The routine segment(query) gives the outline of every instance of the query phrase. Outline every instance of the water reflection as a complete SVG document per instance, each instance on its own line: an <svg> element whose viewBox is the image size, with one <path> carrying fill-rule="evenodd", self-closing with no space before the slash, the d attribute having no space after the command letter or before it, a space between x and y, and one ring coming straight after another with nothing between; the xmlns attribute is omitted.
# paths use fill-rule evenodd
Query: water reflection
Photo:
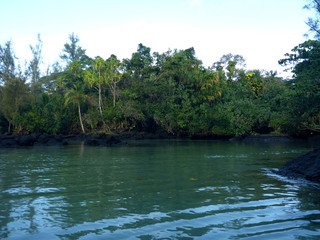
<svg viewBox="0 0 320 240"><path fill-rule="evenodd" d="M0 195L2 202L0 206L0 239L127 239L158 239L162 238L183 239L197 238L202 239L285 239L296 236L318 236L320 227L320 194L311 186L283 181L267 174L262 170L281 166L289 159L308 151L310 147L302 144L296 145L285 144L275 145L239 144L217 141L169 141L137 142L125 148L105 148L77 146L16 149L0 150Z"/></svg>

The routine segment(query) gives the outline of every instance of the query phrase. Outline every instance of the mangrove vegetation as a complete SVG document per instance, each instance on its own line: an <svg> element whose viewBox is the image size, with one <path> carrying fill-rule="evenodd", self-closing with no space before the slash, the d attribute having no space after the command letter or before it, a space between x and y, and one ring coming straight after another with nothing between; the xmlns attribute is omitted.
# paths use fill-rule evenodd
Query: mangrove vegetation
<svg viewBox="0 0 320 240"><path fill-rule="evenodd" d="M40 67L42 57L41 53L43 43L38 35L38 45L29 47L34 57L22 67L17 62L11 40L0 46L0 133L25 133L71 134L78 133L135 131L156 132L164 132L177 136L222 136L245 135L264 133L281 133L299 136L306 136L320 133L320 42L316 40L308 40L295 47L278 62L294 73L292 79L284 79L278 76L276 72L272 71L246 69L245 60L241 55L226 54L217 62L213 63L211 67L204 67L201 60L197 58L194 48L182 50L169 50L163 53L153 52L149 47L139 44L137 50L130 58L121 60L112 54L107 60L100 57L90 58L79 44L79 38L72 33L64 46L63 51L58 62L49 67L45 74Z"/></svg>

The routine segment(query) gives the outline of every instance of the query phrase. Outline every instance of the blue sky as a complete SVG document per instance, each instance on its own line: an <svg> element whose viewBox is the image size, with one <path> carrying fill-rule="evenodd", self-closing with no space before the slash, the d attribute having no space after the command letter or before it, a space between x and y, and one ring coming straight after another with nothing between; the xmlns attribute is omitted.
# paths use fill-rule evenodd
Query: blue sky
<svg viewBox="0 0 320 240"><path fill-rule="evenodd" d="M12 40L17 57L21 59L28 59L32 56L28 44L35 44L39 33L44 44L43 49L44 65L51 64L58 58L70 33L74 32L80 39L80 45L87 50L87 54L91 57L99 56L106 58L113 54L117 55L120 59L130 57L140 42L149 47L154 51L163 52L169 49L185 49L194 46L198 58L203 61L206 67L219 60L222 55L227 53L240 54L246 59L248 69L281 70L277 62L295 46L307 39L303 35L309 30L305 23L308 17L313 16L313 11L303 10L306 0L130 0L85 0L0 0L1 13L0 18L0 44L4 44L8 40Z"/></svg>

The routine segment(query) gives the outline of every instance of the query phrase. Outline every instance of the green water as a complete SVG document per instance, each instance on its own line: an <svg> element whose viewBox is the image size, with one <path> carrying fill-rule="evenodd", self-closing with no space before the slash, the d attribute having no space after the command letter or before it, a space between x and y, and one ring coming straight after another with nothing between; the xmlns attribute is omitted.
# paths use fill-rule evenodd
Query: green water
<svg viewBox="0 0 320 240"><path fill-rule="evenodd" d="M270 170L281 166L290 159L308 152L314 147L304 142L286 143L234 143L226 141L187 141L180 140L160 141L150 141L132 142L126 147L107 148L99 147L86 147L79 145L60 147L37 147L14 149L0 149L0 239L7 239L237 239L320 239L320 192L319 187L279 177L270 173Z"/></svg>

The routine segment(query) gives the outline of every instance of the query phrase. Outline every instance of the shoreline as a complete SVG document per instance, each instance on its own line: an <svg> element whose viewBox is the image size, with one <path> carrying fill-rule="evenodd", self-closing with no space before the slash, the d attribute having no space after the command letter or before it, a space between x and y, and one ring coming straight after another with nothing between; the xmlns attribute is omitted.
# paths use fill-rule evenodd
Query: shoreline
<svg viewBox="0 0 320 240"><path fill-rule="evenodd" d="M121 132L112 134L104 133L74 134L63 135L61 134L57 135L49 134L27 134L5 135L0 135L0 147L3 148L17 147L34 146L62 146L67 145L71 142L84 142L85 145L92 146L106 146L110 147L115 146L123 146L128 145L126 141L137 140L149 140L172 139L188 139L197 141L198 140L223 140L235 142L288 142L300 139L288 135L272 134L241 136L229 136L207 135L195 135L190 137L184 136L174 136L164 132L153 133L132 131L133 132ZM316 140L320 141L320 137ZM310 139L302 139L308 141ZM311 140L315 142L315 139Z"/></svg>
<svg viewBox="0 0 320 240"><path fill-rule="evenodd" d="M320 183L320 149L316 149L296 158L288 162L283 166L277 170L273 170L273 173L290 178L291 179L302 179L315 183Z"/></svg>

